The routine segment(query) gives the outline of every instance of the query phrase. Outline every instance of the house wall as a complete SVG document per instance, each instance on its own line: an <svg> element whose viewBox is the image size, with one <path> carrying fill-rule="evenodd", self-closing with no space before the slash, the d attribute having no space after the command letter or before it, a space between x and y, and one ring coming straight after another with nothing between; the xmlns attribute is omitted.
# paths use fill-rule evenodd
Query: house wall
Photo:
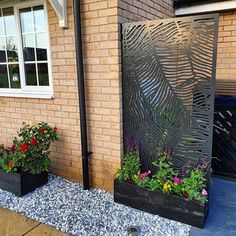
<svg viewBox="0 0 236 236"><path fill-rule="evenodd" d="M89 148L93 153L90 158L90 170L92 186L112 191L115 171L119 167L122 153L122 131L121 64L120 31L119 22L161 18L172 16L173 12L170 0L156 1L150 0L82 0L82 17L84 48L86 89ZM73 14L73 0L68 0L68 16L69 24L68 29L61 29L54 11L48 2L48 13L51 49L54 95L54 99L37 99L0 97L0 143L7 145L11 144L13 138L23 122L34 123L44 121L58 128L59 141L53 144L51 155L52 162L51 167L52 172L68 179L81 182L82 178L80 139L78 93L77 88Z"/></svg>
<svg viewBox="0 0 236 236"><path fill-rule="evenodd" d="M218 41L217 62L216 79L219 80L236 80L236 11L228 11L220 13L219 18L219 26Z"/></svg>
<svg viewBox="0 0 236 236"><path fill-rule="evenodd" d="M153 0L119 0L119 22L121 23L126 22L139 21L157 19L172 17L174 16L174 11L173 4L172 0L161 0L157 1ZM132 2L132 4L129 3Z"/></svg>

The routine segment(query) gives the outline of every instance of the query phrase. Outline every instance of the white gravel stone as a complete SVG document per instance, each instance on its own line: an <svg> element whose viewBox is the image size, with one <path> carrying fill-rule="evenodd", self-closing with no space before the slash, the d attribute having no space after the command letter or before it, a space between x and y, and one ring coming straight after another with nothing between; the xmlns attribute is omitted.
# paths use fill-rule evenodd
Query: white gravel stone
<svg viewBox="0 0 236 236"><path fill-rule="evenodd" d="M80 184L70 182L62 178L50 175L48 184L20 198L10 193L0 190L0 206L22 214L31 218L39 221L71 235L78 236L122 236L129 235L126 229L130 226L138 226L140 230L139 236L188 236L191 227L187 225L137 210L113 202L113 194L104 191L99 189L93 189L85 192Z"/></svg>

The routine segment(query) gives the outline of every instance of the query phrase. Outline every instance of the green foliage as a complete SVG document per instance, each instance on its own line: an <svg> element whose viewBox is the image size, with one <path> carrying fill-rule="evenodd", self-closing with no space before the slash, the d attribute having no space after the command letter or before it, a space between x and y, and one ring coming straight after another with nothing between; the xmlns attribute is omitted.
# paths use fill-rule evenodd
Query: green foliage
<svg viewBox="0 0 236 236"><path fill-rule="evenodd" d="M40 123L37 125L32 126L26 125L23 126L18 133L19 139L15 138L13 142L13 146L10 148L4 150L0 156L0 167L7 172L28 172L32 174L37 174L48 170L50 162L49 156L50 152L49 150L51 143L57 140L56 128L52 129L47 123Z"/></svg>
<svg viewBox="0 0 236 236"><path fill-rule="evenodd" d="M158 161L152 163L156 168L156 173L150 176L151 171L140 173L140 169L139 156L137 151L131 151L125 154L123 158L123 164L122 168L118 169L116 174L119 181L131 179L141 188L148 188L154 191L159 191L163 192L167 194L173 194L179 196L184 197L191 200L195 200L203 204L207 201L206 181L204 170L200 168L191 169L189 162L184 168L188 176L182 179L178 171L174 170L171 153L173 151L170 149L166 152L158 148L157 157Z"/></svg>
<svg viewBox="0 0 236 236"><path fill-rule="evenodd" d="M143 179L139 178L137 178L136 177L135 182L139 187L144 188L148 188L150 184L150 178L148 177L144 177Z"/></svg>
<svg viewBox="0 0 236 236"><path fill-rule="evenodd" d="M129 179L133 179L133 181L138 174L139 176L140 170L140 164L139 155L137 151L130 151L125 154L124 153L123 159L122 168L118 169L116 173L117 178L120 182L121 181Z"/></svg>
<svg viewBox="0 0 236 236"><path fill-rule="evenodd" d="M158 155L159 162L160 163L156 162L151 163L156 167L157 167L157 171L156 174L153 175L151 180L149 186L152 191L161 190L163 189L163 185L166 183L168 184L168 188L165 189L165 192L169 192L171 187L172 187L172 177L178 175L178 172L173 169L173 164L171 161L171 156L166 153L166 152L159 150L157 155ZM169 186L170 184L170 188Z"/></svg>
<svg viewBox="0 0 236 236"><path fill-rule="evenodd" d="M184 178L183 182L181 184L184 194L188 199L192 200L196 200L202 203L208 202L207 201L207 197L202 195L200 191L206 187L206 181L204 172L198 169L196 169L190 171L190 175L188 178Z"/></svg>

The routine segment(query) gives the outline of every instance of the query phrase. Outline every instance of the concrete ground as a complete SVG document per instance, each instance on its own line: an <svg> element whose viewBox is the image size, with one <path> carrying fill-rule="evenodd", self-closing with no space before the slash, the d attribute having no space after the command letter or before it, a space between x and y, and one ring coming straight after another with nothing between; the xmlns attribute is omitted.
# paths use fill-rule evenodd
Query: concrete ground
<svg viewBox="0 0 236 236"><path fill-rule="evenodd" d="M6 209L2 208L0 208L0 236L67 236L66 234L56 230L55 229L40 223L36 221Z"/></svg>
<svg viewBox="0 0 236 236"><path fill-rule="evenodd" d="M190 236L236 236L236 182L224 179L218 178L212 178L212 186L210 192L210 198L209 213L204 229L200 229L193 227L190 232Z"/></svg>

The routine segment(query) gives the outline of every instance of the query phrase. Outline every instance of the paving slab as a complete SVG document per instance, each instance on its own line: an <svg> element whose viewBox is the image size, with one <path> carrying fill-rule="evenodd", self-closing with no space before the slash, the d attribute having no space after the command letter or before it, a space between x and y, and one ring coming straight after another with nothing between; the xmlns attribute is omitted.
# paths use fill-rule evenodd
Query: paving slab
<svg viewBox="0 0 236 236"><path fill-rule="evenodd" d="M218 178L212 178L212 182L210 190L210 196L209 213L204 229L200 229L193 227L190 232L190 236L236 236L236 182L224 179Z"/></svg>
<svg viewBox="0 0 236 236"><path fill-rule="evenodd" d="M55 229L40 223L40 222L33 220L22 215L16 213L4 208L0 208L0 236L66 236L67 234L60 232Z"/></svg>
<svg viewBox="0 0 236 236"><path fill-rule="evenodd" d="M35 228L25 235L26 236L66 236L68 235L62 232L58 231L55 229L43 224L41 224Z"/></svg>

